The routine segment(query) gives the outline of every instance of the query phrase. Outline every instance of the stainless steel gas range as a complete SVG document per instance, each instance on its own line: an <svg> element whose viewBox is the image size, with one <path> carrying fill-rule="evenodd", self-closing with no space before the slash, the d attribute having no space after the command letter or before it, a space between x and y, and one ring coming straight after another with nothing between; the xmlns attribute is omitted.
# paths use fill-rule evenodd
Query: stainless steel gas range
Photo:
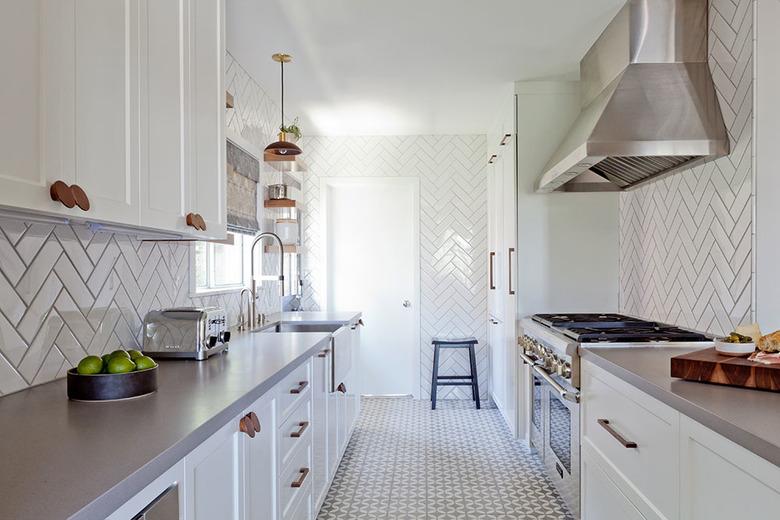
<svg viewBox="0 0 780 520"><path fill-rule="evenodd" d="M521 321L522 336L519 341L519 356L522 361L525 386L525 405L529 443L542 457L546 471L575 518L579 518L580 470L580 350L589 346L624 348L642 346L685 346L708 341L708 337L700 333L661 323L648 321L618 314L537 314Z"/></svg>

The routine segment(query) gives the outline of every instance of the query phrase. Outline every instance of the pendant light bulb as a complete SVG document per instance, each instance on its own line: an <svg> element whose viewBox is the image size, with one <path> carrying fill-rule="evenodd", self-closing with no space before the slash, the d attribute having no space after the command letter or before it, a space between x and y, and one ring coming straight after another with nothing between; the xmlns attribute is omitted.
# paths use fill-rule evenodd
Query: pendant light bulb
<svg viewBox="0 0 780 520"><path fill-rule="evenodd" d="M278 141L271 143L265 148L265 152L279 156L293 156L301 154L302 150L294 143L286 141L286 134L283 129L284 125L284 64L292 61L292 56L284 53L277 53L272 55L272 59L280 64L281 92L281 118L280 131L278 135Z"/></svg>

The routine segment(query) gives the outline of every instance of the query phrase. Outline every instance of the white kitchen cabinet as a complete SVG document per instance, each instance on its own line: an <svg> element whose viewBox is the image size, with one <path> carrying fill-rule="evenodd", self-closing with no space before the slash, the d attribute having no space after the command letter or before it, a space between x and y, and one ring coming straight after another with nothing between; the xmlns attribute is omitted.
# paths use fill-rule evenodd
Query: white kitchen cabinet
<svg viewBox="0 0 780 520"><path fill-rule="evenodd" d="M493 132L488 136L489 162L487 167L488 187L488 237L489 251L488 332L490 348L490 389L493 399L514 435L517 431L517 384L515 371L516 363L516 282L517 278L516 263L517 247L516 204L516 162L515 97L510 95L502 108Z"/></svg>
<svg viewBox="0 0 780 520"><path fill-rule="evenodd" d="M240 458L242 440L239 436L245 436L238 430L238 417L222 428L185 457L185 465L186 499L185 516L187 520L239 519L243 516L242 473Z"/></svg>
<svg viewBox="0 0 780 520"><path fill-rule="evenodd" d="M134 86L138 79L137 53L139 22L138 3L129 0L37 0L26 2L5 2L0 9L0 29L9 44L0 46L0 67L7 73L0 96L0 111L4 115L0 136L0 206L53 215L138 225L137 160L138 127L132 117L138 110ZM70 209L50 198L49 187L57 180L80 186L88 196L91 208L86 212L76 207Z"/></svg>
<svg viewBox="0 0 780 520"><path fill-rule="evenodd" d="M331 473L329 462L328 441L330 412L328 408L330 391L331 352L330 348L325 348L313 358L312 385L312 490L315 509L319 508L324 500L327 492Z"/></svg>
<svg viewBox="0 0 780 520"><path fill-rule="evenodd" d="M261 431L252 438L245 434L241 435L242 443L240 457L243 468L242 472L243 480L243 495L246 520L266 520L276 518L276 481L277 469L276 456L278 443L276 421L275 398L271 392L262 397L248 409L246 413L254 412L258 417Z"/></svg>
<svg viewBox="0 0 780 520"><path fill-rule="evenodd" d="M226 225L223 61L224 57L224 0L32 0L28 2L5 2L0 8L0 30L9 44L0 46L0 66L8 73L0 97L3 124L0 130L0 205L23 216L29 212L83 221L176 232L187 236L224 238ZM87 211L50 200L50 186L57 181L82 187L91 205ZM190 212L203 215L208 231L200 232L186 226L185 215Z"/></svg>
<svg viewBox="0 0 780 520"><path fill-rule="evenodd" d="M185 495L183 487L184 479L184 462L180 461L165 472L124 504L116 511L106 518L106 520L127 520L136 516L154 502L164 493L168 492L170 488L175 487L175 499L168 503L165 511L167 512L178 504L179 512L184 511L185 503ZM185 518L183 514L180 514L179 518Z"/></svg>
<svg viewBox="0 0 780 520"><path fill-rule="evenodd" d="M582 367L582 468L581 508L583 520L618 520L631 519L732 520L736 518L761 518L780 509L780 468L645 393L588 361L584 360ZM616 433L625 439L637 443L635 448L627 448L597 420L606 418Z"/></svg>
<svg viewBox="0 0 780 520"><path fill-rule="evenodd" d="M721 520L770 518L780 510L780 468L689 418L682 415L680 423L680 449L681 491L680 518L687 520Z"/></svg>

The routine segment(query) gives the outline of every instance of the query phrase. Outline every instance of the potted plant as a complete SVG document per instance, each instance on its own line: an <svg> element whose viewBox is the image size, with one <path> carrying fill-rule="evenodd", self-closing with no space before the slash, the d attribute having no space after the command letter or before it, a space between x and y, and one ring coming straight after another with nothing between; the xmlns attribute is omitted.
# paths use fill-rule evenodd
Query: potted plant
<svg viewBox="0 0 780 520"><path fill-rule="evenodd" d="M286 125L283 124L280 128L280 131L286 134L295 137L291 140L294 142L298 141L302 137L302 133L298 123L299 123L299 119L297 116L290 124Z"/></svg>

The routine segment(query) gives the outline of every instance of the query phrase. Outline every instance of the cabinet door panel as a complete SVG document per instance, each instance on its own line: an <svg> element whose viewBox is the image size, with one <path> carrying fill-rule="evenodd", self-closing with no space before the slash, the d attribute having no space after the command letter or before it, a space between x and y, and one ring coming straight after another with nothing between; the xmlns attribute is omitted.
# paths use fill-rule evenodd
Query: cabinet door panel
<svg viewBox="0 0 780 520"><path fill-rule="evenodd" d="M192 209L203 217L207 226L206 235L222 239L226 232L226 160L224 127L225 109L223 24L224 20L224 0L190 0L192 27L191 33L190 108L191 141Z"/></svg>
<svg viewBox="0 0 780 520"><path fill-rule="evenodd" d="M146 0L141 3L143 15L146 20L141 54L142 58L141 102L141 157L140 174L141 210L140 217L142 226L175 231L186 231L185 215L189 210L185 200L187 185L186 143L187 131L185 117L185 78L188 59L187 48L184 43L186 10L183 0Z"/></svg>
<svg viewBox="0 0 780 520"><path fill-rule="evenodd" d="M681 476L681 500L680 517L689 520L723 520L772 517L772 512L780 511L780 468L761 458L687 417L683 416L681 420L681 439L680 454Z"/></svg>
<svg viewBox="0 0 780 520"><path fill-rule="evenodd" d="M315 507L319 506L324 499L329 480L328 447L328 409L330 388L329 383L330 361L331 357L330 350L321 352L322 356L318 355L314 357L312 383L313 388L312 399L312 449L313 495Z"/></svg>
<svg viewBox="0 0 780 520"><path fill-rule="evenodd" d="M253 438L243 435L245 470L244 468L245 484L246 520L266 520L276 518L276 476L277 472L276 457L277 445L275 415L275 400L264 396L248 410L257 414L262 430Z"/></svg>
<svg viewBox="0 0 780 520"><path fill-rule="evenodd" d="M73 181L85 189L92 207L86 215L91 218L129 225L138 224L137 191L137 129L133 115L137 113L137 88L133 85L138 72L137 59L138 33L137 4L128 0L79 0L74 2L75 14L75 69L74 73L75 93L75 171Z"/></svg>
<svg viewBox="0 0 780 520"><path fill-rule="evenodd" d="M241 483L239 467L239 434L237 424L232 421L203 443L185 458L187 509L185 517L190 520L237 519L241 518Z"/></svg>

